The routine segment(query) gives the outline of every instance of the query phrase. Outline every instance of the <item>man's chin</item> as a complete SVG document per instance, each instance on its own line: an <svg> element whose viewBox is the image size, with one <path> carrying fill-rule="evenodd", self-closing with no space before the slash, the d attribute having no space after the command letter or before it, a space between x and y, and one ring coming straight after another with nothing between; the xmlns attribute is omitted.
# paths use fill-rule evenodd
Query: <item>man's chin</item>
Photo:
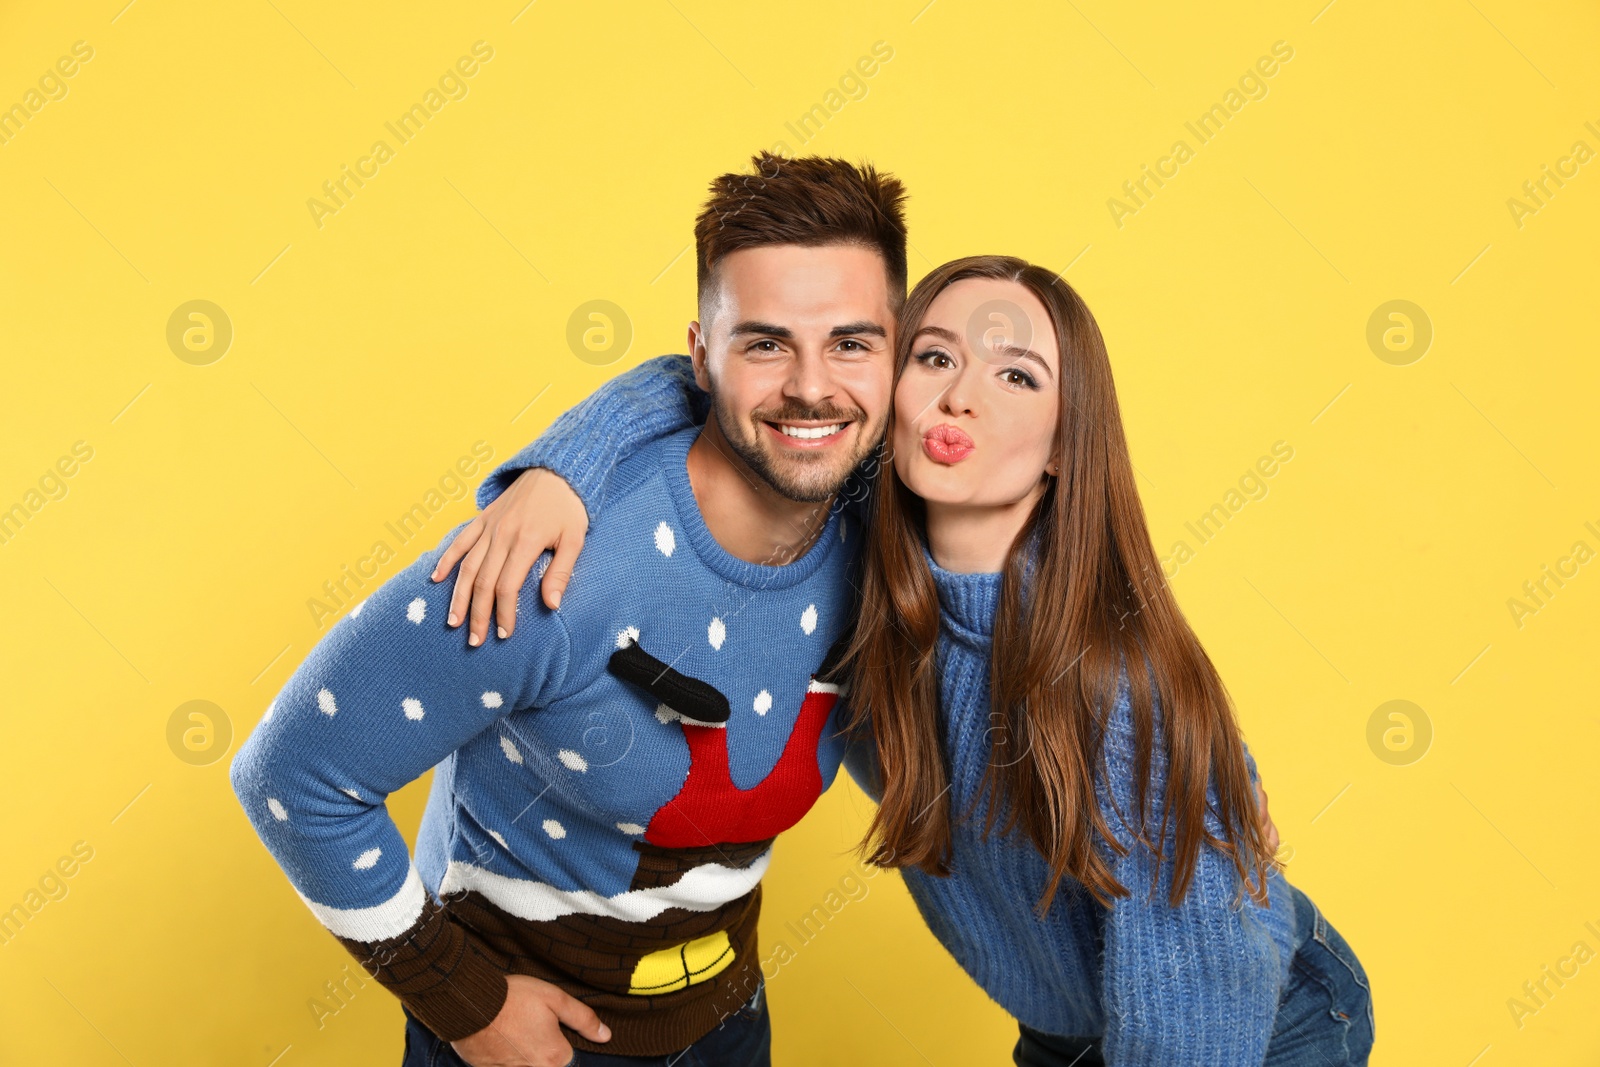
<svg viewBox="0 0 1600 1067"><path fill-rule="evenodd" d="M864 457L849 454L859 442L861 424L853 419L827 449L795 448L773 440L771 425L763 420L754 420L754 424L735 419L714 405L713 412L723 430L722 437L746 467L782 497L796 502L821 503L828 501L842 490L855 466ZM736 426L744 432L736 436L726 432L728 426Z"/></svg>
<svg viewBox="0 0 1600 1067"><path fill-rule="evenodd" d="M841 474L830 472L824 477L818 477L816 470L800 470L788 471L778 468L763 473L763 477L773 489L786 498L799 502L819 503L828 501L840 492L849 474L848 470Z"/></svg>
<svg viewBox="0 0 1600 1067"><path fill-rule="evenodd" d="M763 449L760 453L760 462L750 464L758 476L783 497L799 502L821 503L829 500L840 492L854 467L854 463L839 469L840 461L834 459L810 461L790 456L775 456Z"/></svg>

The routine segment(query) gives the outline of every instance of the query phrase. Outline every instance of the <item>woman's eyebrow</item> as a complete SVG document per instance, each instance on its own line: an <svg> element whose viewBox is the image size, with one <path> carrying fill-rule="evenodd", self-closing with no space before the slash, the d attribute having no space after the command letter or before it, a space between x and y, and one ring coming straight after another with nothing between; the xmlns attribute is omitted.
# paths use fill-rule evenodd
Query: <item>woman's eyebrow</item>
<svg viewBox="0 0 1600 1067"><path fill-rule="evenodd" d="M997 353L1015 359L1030 359L1039 364L1048 376L1053 378L1049 365L1040 355L1031 350L1012 345L1002 345ZM918 330L916 337L920 338L924 334L931 334L953 345L961 344L961 340L955 332L939 326L927 325Z"/></svg>
<svg viewBox="0 0 1600 1067"><path fill-rule="evenodd" d="M920 337L926 333L930 333L953 345L960 343L960 338L955 332L936 325L926 325L918 330L916 336Z"/></svg>
<svg viewBox="0 0 1600 1067"><path fill-rule="evenodd" d="M1012 345L1002 345L999 350L1000 354L1016 359L1030 359L1036 362L1044 371L1047 377L1053 377L1048 363L1038 354L1031 350Z"/></svg>

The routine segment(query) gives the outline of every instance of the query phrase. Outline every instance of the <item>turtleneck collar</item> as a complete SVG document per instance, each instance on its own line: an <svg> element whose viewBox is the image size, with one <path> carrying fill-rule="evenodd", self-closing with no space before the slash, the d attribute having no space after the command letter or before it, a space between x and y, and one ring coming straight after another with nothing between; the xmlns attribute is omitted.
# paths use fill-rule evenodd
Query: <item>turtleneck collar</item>
<svg viewBox="0 0 1600 1067"><path fill-rule="evenodd" d="M948 570L940 566L933 557L924 531L921 540L921 547L935 583L943 615L947 624L961 636L976 644L987 645L992 638L996 611L999 603L1003 572L962 573ZM1029 543L1030 555L1024 570L1024 584L1029 586L1037 558L1039 538L1036 530Z"/></svg>
<svg viewBox="0 0 1600 1067"><path fill-rule="evenodd" d="M947 623L963 635L985 645L992 637L995 612L999 601L1002 576L1001 572L963 573L946 570L935 561L924 537L922 543L923 553L934 579L942 611Z"/></svg>

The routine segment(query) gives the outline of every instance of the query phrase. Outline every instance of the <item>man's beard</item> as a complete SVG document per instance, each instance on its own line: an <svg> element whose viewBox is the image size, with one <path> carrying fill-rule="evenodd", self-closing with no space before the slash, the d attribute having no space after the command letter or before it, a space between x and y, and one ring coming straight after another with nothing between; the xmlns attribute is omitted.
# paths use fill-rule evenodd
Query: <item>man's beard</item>
<svg viewBox="0 0 1600 1067"><path fill-rule="evenodd" d="M749 419L724 406L720 394L712 393L712 417L717 419L723 437L743 462L775 491L787 499L802 502L821 502L829 500L839 492L855 467L874 447L863 431L865 412L827 407L808 412L786 407L774 416L758 411ZM757 423L787 421L832 421L852 423L857 434L856 450L843 458L801 457L785 462L772 453Z"/></svg>

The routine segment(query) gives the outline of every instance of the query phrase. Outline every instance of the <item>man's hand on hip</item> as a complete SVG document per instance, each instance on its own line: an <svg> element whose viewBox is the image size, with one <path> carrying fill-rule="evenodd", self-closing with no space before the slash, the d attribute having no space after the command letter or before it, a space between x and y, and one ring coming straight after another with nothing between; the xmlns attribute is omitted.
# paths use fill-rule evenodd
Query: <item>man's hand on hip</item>
<svg viewBox="0 0 1600 1067"><path fill-rule="evenodd" d="M524 975L509 975L507 979L508 993L500 1012L489 1026L468 1037L451 1043L457 1054L473 1067L564 1067L574 1059L573 1049L561 1031L562 1024L598 1043L609 1041L611 1033L591 1008L554 985Z"/></svg>

